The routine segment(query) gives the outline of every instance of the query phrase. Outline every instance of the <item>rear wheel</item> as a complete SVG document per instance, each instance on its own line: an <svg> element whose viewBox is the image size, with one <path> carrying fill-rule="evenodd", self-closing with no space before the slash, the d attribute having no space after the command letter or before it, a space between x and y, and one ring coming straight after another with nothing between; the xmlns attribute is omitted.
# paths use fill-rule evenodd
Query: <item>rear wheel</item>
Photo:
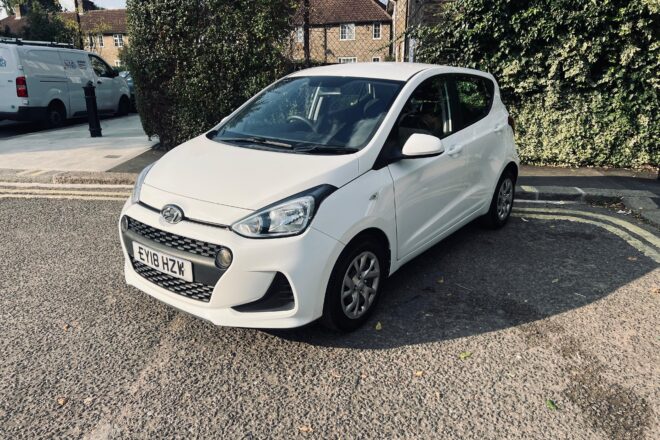
<svg viewBox="0 0 660 440"><path fill-rule="evenodd" d="M506 224L510 216L514 201L515 195L515 175L510 171L505 171L498 182L495 192L492 199L488 213L482 217L482 223L487 227L494 229L500 228Z"/></svg>
<svg viewBox="0 0 660 440"><path fill-rule="evenodd" d="M352 331L361 326L369 317L375 308L378 301L387 272L386 252L379 242L370 237L365 237L349 245L339 257L331 275L326 292L322 321L325 326L332 329L343 331Z"/></svg>
<svg viewBox="0 0 660 440"><path fill-rule="evenodd" d="M118 116L125 116L129 113L131 106L131 104L129 98L125 96L122 96L119 101L118 108L116 114Z"/></svg>
<svg viewBox="0 0 660 440"><path fill-rule="evenodd" d="M45 124L50 128L56 128L60 127L65 124L66 118L66 111L63 105L57 102L53 102L48 106Z"/></svg>

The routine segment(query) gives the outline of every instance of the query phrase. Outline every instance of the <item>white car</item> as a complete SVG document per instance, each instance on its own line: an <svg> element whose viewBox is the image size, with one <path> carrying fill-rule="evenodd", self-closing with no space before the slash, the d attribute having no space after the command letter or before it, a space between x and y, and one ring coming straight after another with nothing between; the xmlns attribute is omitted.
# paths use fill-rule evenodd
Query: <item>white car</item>
<svg viewBox="0 0 660 440"><path fill-rule="evenodd" d="M114 114L125 115L130 109L130 93L127 83L101 58L95 54L71 48L66 45L54 43L25 41L13 39L0 39L0 120L4 119L20 121L37 121L44 122L51 127L61 126L69 118L85 116L87 112L83 88L90 80L95 87L97 106L100 114Z"/></svg>
<svg viewBox="0 0 660 440"><path fill-rule="evenodd" d="M505 224L511 211L519 163L513 139L513 122L501 100L498 85L490 74L468 69L409 63L367 63L326 66L296 72L269 86L205 134L180 145L139 175L132 197L125 203L119 222L127 283L170 305L218 325L271 328L298 327L321 318L326 325L341 330L353 330L366 321L376 305L386 279L401 266L479 216L494 228Z"/></svg>

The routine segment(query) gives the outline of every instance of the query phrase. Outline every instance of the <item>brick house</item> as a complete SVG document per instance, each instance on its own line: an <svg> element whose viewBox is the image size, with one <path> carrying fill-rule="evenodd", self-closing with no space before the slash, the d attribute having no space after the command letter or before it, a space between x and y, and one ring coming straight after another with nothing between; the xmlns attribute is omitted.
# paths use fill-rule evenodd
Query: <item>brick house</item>
<svg viewBox="0 0 660 440"><path fill-rule="evenodd" d="M310 6L309 19L310 58L313 62L326 63L337 63L383 61L390 58L391 52L391 32L392 20L382 3L377 0L309 0ZM291 56L295 60L304 60L304 43L303 14L300 10L293 20L296 26L292 36Z"/></svg>
<svg viewBox="0 0 660 440"><path fill-rule="evenodd" d="M128 44L126 21L126 11L122 9L96 10L84 11L80 5L80 19L85 49L98 54L110 64L120 66L119 51ZM20 36L26 24L26 20L21 7L17 7L14 14L0 20L0 31L9 34ZM63 19L76 22L76 12L63 12L59 14Z"/></svg>
<svg viewBox="0 0 660 440"><path fill-rule="evenodd" d="M393 33L392 37L393 45L393 57L395 61L414 61L414 53L415 41L405 35L406 31L412 27L422 25L434 25L439 23L438 16L443 2L452 0L388 0L387 5L387 11L392 17L393 27Z"/></svg>

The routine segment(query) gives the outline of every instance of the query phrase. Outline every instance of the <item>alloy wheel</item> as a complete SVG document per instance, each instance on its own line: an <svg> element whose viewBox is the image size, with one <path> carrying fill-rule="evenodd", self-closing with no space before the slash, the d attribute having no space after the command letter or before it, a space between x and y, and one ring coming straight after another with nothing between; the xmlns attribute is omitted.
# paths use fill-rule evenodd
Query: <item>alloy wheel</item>
<svg viewBox="0 0 660 440"><path fill-rule="evenodd" d="M500 186L497 198L497 214L500 221L502 221L507 218L510 213L512 207L513 201L513 193L514 189L512 180L507 177L502 182Z"/></svg>
<svg viewBox="0 0 660 440"><path fill-rule="evenodd" d="M369 251L364 251L355 257L348 267L343 279L341 294L341 303L342 309L346 316L351 319L357 319L364 315L372 306L376 297L380 281L380 266L379 261L376 255Z"/></svg>

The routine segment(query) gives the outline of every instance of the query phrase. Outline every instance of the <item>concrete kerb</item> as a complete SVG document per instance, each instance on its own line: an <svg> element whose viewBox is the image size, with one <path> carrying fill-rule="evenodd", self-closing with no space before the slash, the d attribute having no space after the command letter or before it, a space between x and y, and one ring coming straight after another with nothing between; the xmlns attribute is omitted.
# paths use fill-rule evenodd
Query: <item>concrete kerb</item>
<svg viewBox="0 0 660 440"><path fill-rule="evenodd" d="M524 186L516 186L516 198L524 200L576 201L586 203L604 204L623 203L625 207L635 214L640 216L654 226L660 228L660 207L654 199L658 196L650 191L634 190L615 190L591 188L563 187L555 186L532 187Z"/></svg>

